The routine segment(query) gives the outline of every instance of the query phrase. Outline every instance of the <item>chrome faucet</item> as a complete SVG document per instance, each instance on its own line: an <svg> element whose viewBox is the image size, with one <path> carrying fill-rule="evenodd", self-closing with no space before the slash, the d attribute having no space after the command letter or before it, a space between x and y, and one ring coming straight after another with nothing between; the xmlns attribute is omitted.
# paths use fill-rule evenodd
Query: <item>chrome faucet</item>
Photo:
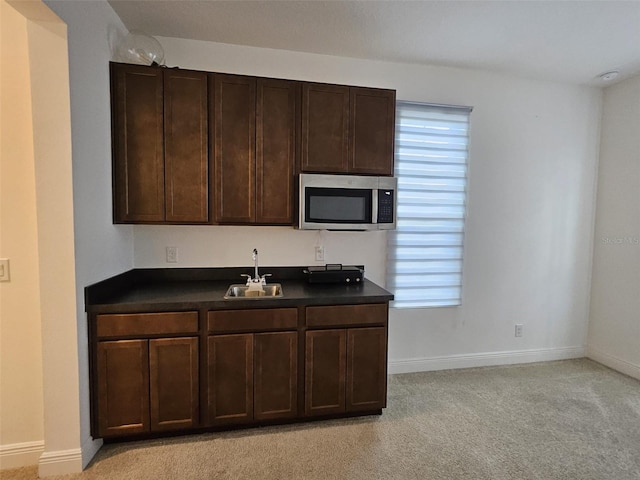
<svg viewBox="0 0 640 480"><path fill-rule="evenodd" d="M242 274L242 276L247 278L246 284L247 286L258 285L266 285L266 277L272 276L272 274L264 274L260 277L258 270L258 251L254 248L252 253L252 257L254 261L254 278L251 278L251 275L247 274Z"/></svg>
<svg viewBox="0 0 640 480"><path fill-rule="evenodd" d="M254 261L254 277L253 281L257 282L261 280L260 279L258 271L258 252L256 248L254 248L253 251L252 257Z"/></svg>

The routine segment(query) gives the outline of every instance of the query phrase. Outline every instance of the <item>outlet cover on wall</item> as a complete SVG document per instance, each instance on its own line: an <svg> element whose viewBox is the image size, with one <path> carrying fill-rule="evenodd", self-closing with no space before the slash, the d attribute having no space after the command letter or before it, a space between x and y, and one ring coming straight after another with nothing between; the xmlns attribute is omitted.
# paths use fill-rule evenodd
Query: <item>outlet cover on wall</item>
<svg viewBox="0 0 640 480"><path fill-rule="evenodd" d="M178 251L177 247L171 246L167 246L166 249L166 263L177 263L178 259Z"/></svg>
<svg viewBox="0 0 640 480"><path fill-rule="evenodd" d="M321 262L325 260L325 256L324 247L322 246L315 246L315 260Z"/></svg>
<svg viewBox="0 0 640 480"><path fill-rule="evenodd" d="M522 337L523 333L523 324L516 324L515 327L515 337Z"/></svg>

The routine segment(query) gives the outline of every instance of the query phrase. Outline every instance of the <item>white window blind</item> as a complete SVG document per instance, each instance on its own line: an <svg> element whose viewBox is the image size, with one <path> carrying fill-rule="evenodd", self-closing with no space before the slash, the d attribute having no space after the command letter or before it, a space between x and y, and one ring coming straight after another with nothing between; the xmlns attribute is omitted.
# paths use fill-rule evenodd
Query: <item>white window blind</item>
<svg viewBox="0 0 640 480"><path fill-rule="evenodd" d="M396 130L395 175L398 181L397 200L397 229L388 235L387 287L395 294L394 308L452 306L461 305L463 244L465 215L469 120L471 108L443 106L398 102L396 114Z"/></svg>

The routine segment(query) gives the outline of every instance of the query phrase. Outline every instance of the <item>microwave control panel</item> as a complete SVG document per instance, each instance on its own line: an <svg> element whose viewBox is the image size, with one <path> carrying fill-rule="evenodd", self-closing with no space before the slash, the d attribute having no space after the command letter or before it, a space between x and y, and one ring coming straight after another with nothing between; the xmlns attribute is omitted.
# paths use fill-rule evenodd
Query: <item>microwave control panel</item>
<svg viewBox="0 0 640 480"><path fill-rule="evenodd" d="M382 189L378 191L378 216L377 223L394 223L394 190L386 190Z"/></svg>

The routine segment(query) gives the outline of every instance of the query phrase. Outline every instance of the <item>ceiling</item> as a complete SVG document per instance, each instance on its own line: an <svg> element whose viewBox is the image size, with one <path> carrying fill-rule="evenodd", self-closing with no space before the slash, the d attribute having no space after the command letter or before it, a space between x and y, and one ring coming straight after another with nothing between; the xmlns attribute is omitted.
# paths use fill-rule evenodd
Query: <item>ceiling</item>
<svg viewBox="0 0 640 480"><path fill-rule="evenodd" d="M108 0L129 31L138 30L154 36L173 37L386 61L480 69L543 80L598 86L608 85L640 72L640 0L512 1L462 1L452 0L414 1L398 0L376 1L319 0L205 1L183 0ZM616 69L621 75L606 84L598 75Z"/></svg>

